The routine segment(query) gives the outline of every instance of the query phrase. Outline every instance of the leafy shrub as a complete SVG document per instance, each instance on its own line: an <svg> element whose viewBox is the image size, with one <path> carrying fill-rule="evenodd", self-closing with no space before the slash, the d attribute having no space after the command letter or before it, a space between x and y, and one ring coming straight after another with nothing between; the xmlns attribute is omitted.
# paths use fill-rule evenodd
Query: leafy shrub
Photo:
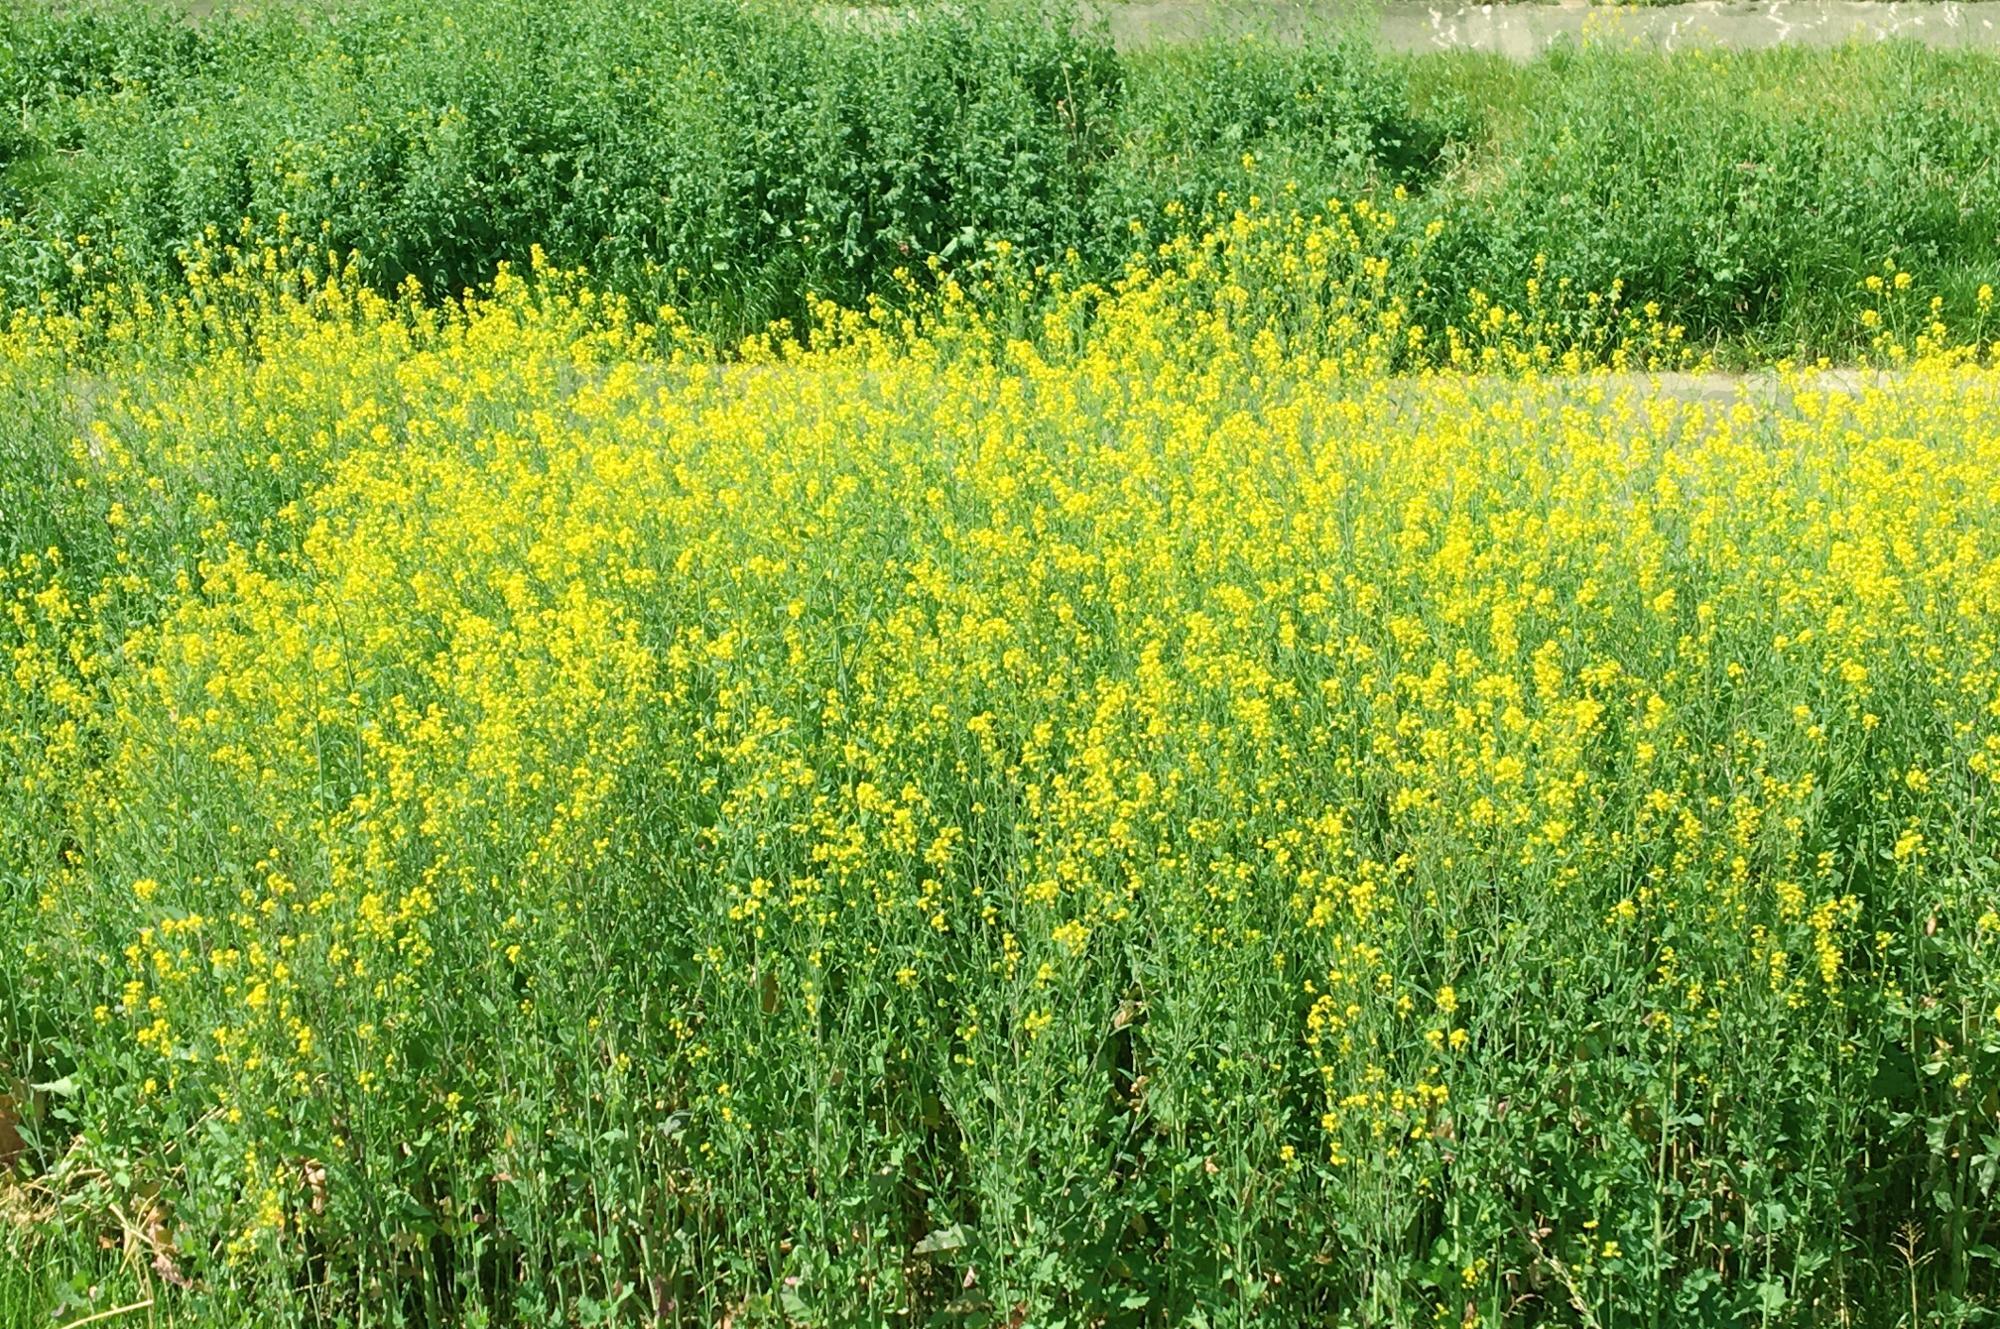
<svg viewBox="0 0 2000 1329"><path fill-rule="evenodd" d="M1992 57L1886 46L1667 55L1598 47L1558 48L1505 87L1507 128L1466 169L1441 203L1450 224L1427 275L1440 288L1516 293L1532 276L1604 293L1618 280L1635 300L1657 300L1701 339L1745 338L1778 352L1837 344L1855 334L1859 281L1888 257L1926 277L1946 295L1949 315L1966 317L1980 281L1993 278L2000 227L2000 88ZM1485 78L1480 61L1463 61L1455 69L1460 90Z"/></svg>
<svg viewBox="0 0 2000 1329"><path fill-rule="evenodd" d="M32 48L23 59L71 95L50 101L37 120L43 135L75 145L80 161L42 182L24 217L45 243L78 231L114 235L138 272L165 275L204 235L274 234L282 220L356 252L384 285L412 276L438 293L473 286L538 245L564 263L593 263L630 288L698 304L719 320L745 327L798 309L807 290L857 300L902 267L1000 233L1025 238L1044 254L1081 242L1089 175L1102 155L1117 69L1102 41L1073 31L1067 10L1022 5L926 7L902 21L841 26L800 11L705 0L660 5L634 0L468 0L447 8L390 1L307 21L284 13L178 29L202 54L203 76L163 85L120 72L117 41L86 43L83 57ZM5 272L16 297L45 288L42 272ZM71 25L45 15L41 27L61 35Z"/></svg>
<svg viewBox="0 0 2000 1329"><path fill-rule="evenodd" d="M37 154L0 253L0 283L19 300L120 269L163 278L205 237L277 236L281 221L362 258L384 286L413 276L435 293L473 287L538 245L562 264L589 264L622 290L691 307L715 327L745 329L801 313L809 291L851 302L893 289L896 271L964 257L1003 237L1040 262L1080 250L1104 273L1126 256L1129 222L1238 189L1245 151L1320 187L1349 191L1420 174L1438 139L1410 120L1398 78L1361 47L1330 42L1281 53L1245 44L1126 61L1063 0L936 5L847 16L718 0L458 0L450 6L381 0L307 19L284 9L189 28L107 11L38 10L12 82L38 88L29 125ZM114 238L123 253L70 270L75 234Z"/></svg>
<svg viewBox="0 0 2000 1329"><path fill-rule="evenodd" d="M934 259L954 264L1004 238L1038 264L1077 254L1079 276L1115 275L1142 229L1154 237L1224 221L1253 195L1321 200L1405 189L1408 220L1448 223L1408 290L1428 318L1461 315L1475 290L1514 299L1535 278L1553 301L1621 284L1632 301L1658 301L1695 341L1775 351L1851 349L1860 341L1858 280L1888 256L1921 275L1959 319L2000 270L2000 84L1992 56L1903 46L1672 55L1591 45L1560 47L1525 67L1465 54L1386 58L1336 32L1291 45L1251 37L1120 53L1068 0L992 0L846 9L722 0L356 0L309 14L284 5L191 25L129 0L27 0L0 40L0 94L23 114L0 117L0 295L17 302L82 295L119 276L168 279L205 237L279 239L287 229L360 257L383 287L413 277L435 296L476 286L537 247L650 304L670 302L725 335L801 318L813 293L851 304L899 292Z"/></svg>
<svg viewBox="0 0 2000 1329"><path fill-rule="evenodd" d="M1107 236L1116 236L1120 221L1157 222L1170 208L1197 230L1203 221L1226 217L1255 193L1295 192L1310 200L1353 193L1378 184L1423 184L1437 168L1446 143L1439 127L1414 115L1400 71L1351 39L1285 46L1242 38L1207 41L1130 56L1121 119L1125 137L1106 174L1099 210Z"/></svg>

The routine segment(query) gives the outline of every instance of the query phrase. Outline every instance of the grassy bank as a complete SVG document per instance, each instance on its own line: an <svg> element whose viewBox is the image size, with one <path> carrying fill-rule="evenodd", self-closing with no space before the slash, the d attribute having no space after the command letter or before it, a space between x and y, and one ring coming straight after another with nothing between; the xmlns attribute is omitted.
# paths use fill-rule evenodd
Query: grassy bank
<svg viewBox="0 0 2000 1329"><path fill-rule="evenodd" d="M1621 281L1628 301L1657 301L1694 341L1742 358L1800 351L1848 354L1861 342L1859 281L1891 256L1963 322L1981 285L2000 276L2000 171L1993 151L2000 99L1993 58L1899 46L1673 57L1595 47L1557 53L1524 67L1468 56L1379 58L1354 45L1199 44L1119 54L1058 3L929 7L901 20L826 20L800 8L627 0L459 0L450 6L379 0L314 15L287 8L190 25L158 9L32 1L9 17L0 49L0 153L0 288L12 299L81 298L104 281L137 276L157 286L206 238L264 242L287 230L360 256L384 288L412 276L435 294L477 285L536 245L648 304L671 303L711 330L734 334L800 315L809 291L852 304L898 288L897 272L986 253L995 240L1097 277L1115 273L1134 246L1222 218L1251 199L1388 197L1412 231L1441 218L1447 231L1426 264L1406 267L1411 295L1433 313L1462 313L1475 289L1518 302L1530 277L1573 300Z"/></svg>

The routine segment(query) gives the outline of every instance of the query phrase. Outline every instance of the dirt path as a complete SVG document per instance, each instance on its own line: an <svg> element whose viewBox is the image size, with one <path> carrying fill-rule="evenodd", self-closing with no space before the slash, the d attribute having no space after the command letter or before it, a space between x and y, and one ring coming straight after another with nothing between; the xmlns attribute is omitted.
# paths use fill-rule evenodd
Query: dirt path
<svg viewBox="0 0 2000 1329"><path fill-rule="evenodd" d="M1784 45L1825 46L1899 38L1935 47L2000 51L2000 0L1692 0L1686 3L1617 6L1574 0L1468 3L1462 0L1142 0L1080 0L1086 11L1104 16L1116 45L1127 48L1217 34L1260 33L1283 39L1344 28L1371 35L1386 49L1409 52L1456 50L1486 51L1525 61L1563 39L1648 42L1669 50L1696 47L1755 49ZM815 6L824 14L850 23L894 23L902 9L896 0L833 0ZM275 0L163 0L198 19L223 11L256 11ZM342 0L304 0L308 7L338 7Z"/></svg>
<svg viewBox="0 0 2000 1329"><path fill-rule="evenodd" d="M1516 59L1529 59L1560 39L1586 37L1596 40L1649 42L1668 49L1703 47L1754 49L1788 44L1824 46L1897 37L1936 47L2000 50L2000 0L1979 0L1969 3L1884 3L1877 0L1707 0L1653 7L1608 7L1577 3L1482 4L1393 0L1377 5L1342 0L1096 0L1118 45L1128 47L1218 33L1260 32L1284 38L1345 26L1373 32L1385 48L1410 52L1458 49L1493 52Z"/></svg>

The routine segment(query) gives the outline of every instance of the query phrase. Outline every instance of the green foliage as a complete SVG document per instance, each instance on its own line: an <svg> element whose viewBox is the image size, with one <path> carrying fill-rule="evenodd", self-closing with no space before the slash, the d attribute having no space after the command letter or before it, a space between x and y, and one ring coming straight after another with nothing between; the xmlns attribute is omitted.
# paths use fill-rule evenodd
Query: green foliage
<svg viewBox="0 0 2000 1329"><path fill-rule="evenodd" d="M1401 307L1370 296L1377 231L1266 214L1133 280L1076 342L1024 347L943 315L928 339L849 331L748 364L708 365L598 291L545 273L465 310L314 281L309 302L256 304L262 263L198 278L184 307L126 293L81 318L25 320L0 342L0 425L24 526L0 581L0 1084L30 1139L0 1239L35 1262L18 1300L75 1319L156 1294L193 1324L1264 1325L1579 1325L1977 1326L1991 1321L2000 1151L2000 904L1993 856L2000 369L1947 352L1864 394L1794 377L1779 406L1699 406L1630 381L1327 374L1326 351L1408 331Z"/></svg>
<svg viewBox="0 0 2000 1329"><path fill-rule="evenodd" d="M121 11L43 11L23 27L6 93L26 106L35 150L16 166L17 217L0 276L18 300L95 274L89 255L64 270L79 232L118 246L105 268L158 278L205 237L271 236L290 225L331 248L362 253L369 272L387 286L412 276L434 292L462 291L538 245L563 264L590 264L627 289L693 306L719 325L750 329L798 311L808 290L849 300L889 286L892 270L1009 234L1050 255L1086 239L1088 177L1103 156L1118 71L1103 42L1072 33L1068 12L1025 5L928 7L904 19L829 21L788 6L630 0L472 0L449 7L393 1L307 20L287 11L190 27Z"/></svg>
<svg viewBox="0 0 2000 1329"><path fill-rule="evenodd" d="M68 1320L160 1296L201 1321L838 1324L928 1307L937 1323L1989 1324L2000 1259L2000 972L1985 787L1968 758L1991 703L1991 589L1968 589L1948 551L1983 558L1991 505L1977 471L1925 469L1989 446L1988 388L1959 400L1947 377L1847 431L1763 417L1704 478L1668 462L1681 407L1664 399L1618 416L1637 451L1592 453L1604 428L1579 399L1423 398L1456 422L1469 470L1387 504L1305 600L1397 585L1411 615L1301 650L1298 619L1258 611L1211 645L1243 679L1187 668L1150 732L1107 699L1179 665L1209 595L1296 575L1216 566L1197 524L1271 502L1240 558L1340 503L1290 488L1356 462L1410 406L1400 387L1300 416L1311 373L1267 377L1266 343L1188 349L1193 312L1270 323L1275 346L1326 314L1328 293L1365 291L1388 340L1530 288L1530 340L1559 343L1591 291L1657 304L1696 341L1742 357L1854 349L1865 309L1910 332L1934 290L1947 318L1978 327L1980 285L2000 281L2000 81L1993 58L1893 46L1678 55L1565 47L1527 65L1458 55L1388 59L1340 38L1116 51L1063 0L816 9L731 0L365 0L314 12L282 5L194 24L137 3L25 0L0 24L0 294L16 305L91 306L68 336L9 339L0 397L0 1123L26 1137L18 1177L0 1180L0 1326ZM592 654L514 607L524 587L589 585L628 608L643 672L528 733L529 804L563 827L580 804L554 792L638 696L633 748L592 749L617 775L603 845L557 872L487 792L365 867L409 903L456 882L381 958L421 952L424 981L364 994L351 969L307 970L301 1007L364 1040L306 1049L277 1026L226 1122L199 1090L218 1065L141 1054L125 1035L134 879L247 934L311 935L270 868L324 879L335 816L398 788L415 801L494 776L436 755L464 735L519 738L516 704L578 702L513 668ZM861 308L957 269L1034 329L1043 306L965 267L1005 240L1023 269L1105 280L1138 244L1277 208L1364 196L1399 217L1397 239L1439 224L1360 282L1344 267L1298 279L1295 251L1201 271L1092 373L993 356L692 368L642 341L602 292L678 306L703 333L801 323L813 294ZM1560 654L1611 662L1669 695L1666 766L1622 765L1638 698L1592 682L1607 727L1567 757L1590 870L1552 875L1405 794L1432 630L1485 649L1486 604L1432 604L1431 565L1394 556L1461 522ZM1384 1067L1426 1077L1443 990L1464 1010L1448 1111L1371 1108L1388 1131L1356 1166L1329 1161L1323 1053L1299 1036L1342 962L1304 904L1301 806L1331 806L1402 907L1378 916L1384 969L1430 1005L1375 1012ZM1090 790L1104 754L1152 782L1197 773L1088 832L1093 853L1145 843L1153 895L1074 951L1017 899L1048 831L1023 789ZM922 891L941 874L966 916L766 906L767 879L816 879L847 842L804 830L864 776L892 798L918 788L955 850L883 853L871 892ZM356 276L429 293L389 309L325 299L308 317L212 279L219 250L351 252ZM290 656L284 724L262 715L268 668L202 680L222 606L305 588L317 649ZM1666 504L1654 512L1661 566L1600 559L1553 532L1569 476L1586 489L1606 465L1634 469L1579 509ZM578 289L516 285L474 336L446 298L532 256L592 270ZM1945 516L1860 558L1873 511L1823 525L1842 494L1897 509L1899 465ZM1121 548L1120 513L1176 590L1124 609L1085 569ZM1841 689L1833 627L1785 578L1815 580L1881 671L1867 716ZM427 558L335 590L324 579L455 513ZM242 1003L211 953L171 956L213 1005L187 1021L193 1041ZM192 683L169 707L144 690L163 623ZM1289 728L1217 749L1277 684ZM1804 882L1848 912L1815 923L1760 893ZM953 662L981 656L984 633L1042 634L943 687ZM383 623L358 683L347 622L372 603ZM421 776L369 766L392 741L429 755ZM451 651L513 621L505 650L446 667ZM109 754L144 720L158 732L112 780ZM385 510L323 567L302 551ZM280 598L243 638L297 631ZM273 1066L341 1068L309 1094ZM226 722L229 740L181 743L175 726ZM1717 915L1714 893L1755 883L1742 912ZM1404 456L1435 443L1442 424L1394 435ZM1841 937L1838 990L1812 948Z"/></svg>
<svg viewBox="0 0 2000 1329"><path fill-rule="evenodd" d="M1443 57L1423 68L1423 93L1459 107L1475 101L1495 127L1491 140L1469 153L1454 188L1438 203L1452 223L1430 257L1432 283L1454 292L1469 281L1499 295L1518 291L1533 275L1602 293L1616 280L1637 300L1656 300L1698 340L1743 339L1753 354L1836 347L1855 336L1859 281L1889 256L1946 298L1947 317L1968 319L1978 285L2000 273L2000 83L1993 58L1887 44L1826 50L1795 48L1728 54L1559 48L1524 71L1487 58Z"/></svg>
<svg viewBox="0 0 2000 1329"><path fill-rule="evenodd" d="M1439 125L1412 115L1401 73L1358 44L1337 41L1293 46L1219 39L1129 56L1121 116L1125 139L1106 172L1099 211L1111 237L1119 220L1136 219L1156 227L1170 206L1184 219L1225 219L1254 193L1294 192L1311 201L1376 185L1421 185L1435 175L1447 142Z"/></svg>
<svg viewBox="0 0 2000 1329"><path fill-rule="evenodd" d="M1408 275L1420 308L1441 322L1476 290L1516 299L1529 279L1660 303L1694 342L1759 354L1850 350L1861 342L1855 281L1892 255L1963 318L1979 285L2000 275L2000 83L1992 56L1899 45L1671 55L1598 46L1560 47L1526 67L1468 54L1384 58L1338 33L1291 45L1244 37L1120 53L1065 0L999 0L844 10L720 0L372 0L310 12L282 5L190 23L129 0L28 0L0 35L0 142L0 292L15 302L85 294L109 279L170 277L204 239L272 241L288 231L360 258L385 288L412 277L435 295L476 287L535 248L728 337L802 315L809 293L851 303L896 294L932 260L957 263L1004 238L1040 264L1074 255L1084 275L1114 276L1136 241L1223 220L1252 195L1317 200L1404 189L1409 220L1447 219L1449 239Z"/></svg>
<svg viewBox="0 0 2000 1329"><path fill-rule="evenodd" d="M1109 274L1129 253L1131 220L1153 222L1170 199L1211 209L1252 150L1315 189L1358 191L1379 176L1416 179L1436 152L1438 136L1410 123L1399 79L1359 48L1336 43L1281 54L1243 43L1126 62L1062 0L920 6L907 12L835 14L722 0L461 0L451 5L386 0L306 18L286 8L191 26L115 3L80 10L37 0L15 24L0 99L23 107L0 238L0 287L20 301L122 275L167 276L204 237L274 239L287 226L340 251L354 250L384 286L412 277L437 294L473 287L538 245L562 265L588 265L622 290L682 306L714 328L739 332L801 313L807 292L851 302L894 289L897 271L970 256L1002 237L1042 262L1076 251Z"/></svg>

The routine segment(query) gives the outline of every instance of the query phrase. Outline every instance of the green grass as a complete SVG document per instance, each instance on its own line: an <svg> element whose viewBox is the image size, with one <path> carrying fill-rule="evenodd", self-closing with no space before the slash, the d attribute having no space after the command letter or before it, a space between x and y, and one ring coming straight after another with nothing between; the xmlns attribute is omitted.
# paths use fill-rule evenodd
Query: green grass
<svg viewBox="0 0 2000 1329"><path fill-rule="evenodd" d="M26 1269L19 1263L0 1269L0 1325L7 1329L36 1329L46 1322L35 1288Z"/></svg>

